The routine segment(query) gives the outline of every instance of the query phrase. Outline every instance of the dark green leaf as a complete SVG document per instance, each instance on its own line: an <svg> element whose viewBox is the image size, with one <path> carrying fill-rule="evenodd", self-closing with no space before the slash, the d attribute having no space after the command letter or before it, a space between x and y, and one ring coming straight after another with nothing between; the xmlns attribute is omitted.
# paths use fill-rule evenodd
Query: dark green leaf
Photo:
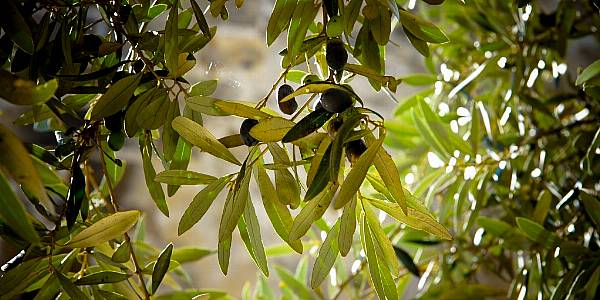
<svg viewBox="0 0 600 300"><path fill-rule="evenodd" d="M297 140L310 134L315 131L322 126L334 115L322 108L314 111L310 113L298 122L295 126L290 129L282 139L282 142L287 143Z"/></svg>
<svg viewBox="0 0 600 300"><path fill-rule="evenodd" d="M119 272L111 271L102 271L86 275L78 279L73 283L76 285L94 285L106 283L115 283L126 280L131 276L128 274Z"/></svg>
<svg viewBox="0 0 600 300"><path fill-rule="evenodd" d="M154 294L160 285L165 275L169 269L169 266L171 261L171 257L173 249L173 245L171 242L159 255L153 269L152 274L152 280L151 293Z"/></svg>
<svg viewBox="0 0 600 300"><path fill-rule="evenodd" d="M140 74L128 76L119 80L108 89L96 102L91 111L90 117L92 120L96 120L113 115L114 114L126 107L129 101L140 81L142 73L138 73Z"/></svg>

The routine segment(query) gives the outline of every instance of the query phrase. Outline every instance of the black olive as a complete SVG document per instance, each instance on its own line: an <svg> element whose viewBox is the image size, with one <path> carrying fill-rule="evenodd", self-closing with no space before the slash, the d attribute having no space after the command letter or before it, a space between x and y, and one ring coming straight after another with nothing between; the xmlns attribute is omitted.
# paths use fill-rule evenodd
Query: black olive
<svg viewBox="0 0 600 300"><path fill-rule="evenodd" d="M330 112L334 113L338 113L342 112L348 108L352 106L353 103L351 95L347 92L336 88L332 88L324 92L321 96L321 102L324 109Z"/></svg>
<svg viewBox="0 0 600 300"><path fill-rule="evenodd" d="M360 140L355 140L348 142L345 146L346 157L351 164L354 164L362 154L366 151L367 147L363 140L359 139Z"/></svg>
<svg viewBox="0 0 600 300"><path fill-rule="evenodd" d="M249 146L253 146L259 143L260 142L253 137L252 137L249 132L250 132L251 128L258 124L258 121L253 119L245 119L242 123L240 128L240 132L241 138L245 145Z"/></svg>
<svg viewBox="0 0 600 300"><path fill-rule="evenodd" d="M431 5L438 5L442 4L445 0L422 0L425 2Z"/></svg>
<svg viewBox="0 0 600 300"><path fill-rule="evenodd" d="M323 2L327 13L330 18L338 15L339 5L337 0L324 0Z"/></svg>
<svg viewBox="0 0 600 300"><path fill-rule="evenodd" d="M290 115L294 113L298 107L298 105L294 97L284 102L282 102L282 98L283 99L294 92L294 90L291 86L287 84L282 84L278 90L278 104L281 111L286 114Z"/></svg>
<svg viewBox="0 0 600 300"><path fill-rule="evenodd" d="M97 55L100 47L103 42L101 38L96 35L88 34L87 34L83 36L82 46L82 50L86 53Z"/></svg>
<svg viewBox="0 0 600 300"><path fill-rule="evenodd" d="M313 74L307 74L307 75L303 77L303 84L310 84L308 83L316 82L321 80L317 75Z"/></svg>
<svg viewBox="0 0 600 300"><path fill-rule="evenodd" d="M343 42L339 39L332 39L327 42L326 51L326 61L329 67L338 73L342 71L348 59L348 55Z"/></svg>
<svg viewBox="0 0 600 300"><path fill-rule="evenodd" d="M134 62L132 66L134 71L136 74L142 71L145 65L143 61L142 60L138 60Z"/></svg>
<svg viewBox="0 0 600 300"><path fill-rule="evenodd" d="M124 115L125 115L124 111L120 111L118 112L105 118L104 120L104 124L106 128L112 132L116 132L121 131L123 127L123 123Z"/></svg>
<svg viewBox="0 0 600 300"><path fill-rule="evenodd" d="M336 117L329 122L328 127L328 135L333 139L343 123L343 118L339 117Z"/></svg>
<svg viewBox="0 0 600 300"><path fill-rule="evenodd" d="M112 132L109 134L107 142L109 146L113 151L117 151L121 149L124 145L125 141L125 134L121 129L120 131L116 131Z"/></svg>

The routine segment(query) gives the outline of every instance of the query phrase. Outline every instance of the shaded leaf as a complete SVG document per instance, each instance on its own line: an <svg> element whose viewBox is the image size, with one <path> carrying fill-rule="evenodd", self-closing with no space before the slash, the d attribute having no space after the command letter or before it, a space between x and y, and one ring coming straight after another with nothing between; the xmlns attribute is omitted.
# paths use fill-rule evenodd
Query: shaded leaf
<svg viewBox="0 0 600 300"><path fill-rule="evenodd" d="M126 107L130 99L138 85L141 79L142 73L138 73L140 74L128 76L119 80L115 84L111 85L107 91L97 100L91 111L90 116L91 120L96 120L113 115Z"/></svg>
<svg viewBox="0 0 600 300"><path fill-rule="evenodd" d="M296 125L289 130L282 139L282 142L287 143L292 142L308 135L314 132L326 123L333 115L333 113L331 113L322 108L320 108L310 113L299 121Z"/></svg>
<svg viewBox="0 0 600 300"><path fill-rule="evenodd" d="M122 281L127 280L131 275L124 273L113 271L102 271L86 275L78 279L73 283L76 285L94 285L108 283L116 283Z"/></svg>
<svg viewBox="0 0 600 300"><path fill-rule="evenodd" d="M151 293L154 294L160 285L165 275L169 269L169 266L171 261L171 257L173 249L173 244L171 243L161 251L154 266L152 274L152 280Z"/></svg>

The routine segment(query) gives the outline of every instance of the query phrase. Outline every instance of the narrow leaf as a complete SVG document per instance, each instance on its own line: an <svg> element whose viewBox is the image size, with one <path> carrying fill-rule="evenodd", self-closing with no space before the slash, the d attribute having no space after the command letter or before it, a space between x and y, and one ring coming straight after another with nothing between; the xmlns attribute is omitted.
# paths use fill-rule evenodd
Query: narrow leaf
<svg viewBox="0 0 600 300"><path fill-rule="evenodd" d="M118 212L101 219L79 233L68 242L65 246L72 248L83 248L95 246L118 237L129 230L137 221L140 215L139 211L131 210L133 211L128 211Z"/></svg>
<svg viewBox="0 0 600 300"><path fill-rule="evenodd" d="M194 145L207 152L215 156L238 165L241 164L230 151L213 136L212 133L197 123L187 118L179 116L175 118L172 124L173 128L184 138Z"/></svg>
<svg viewBox="0 0 600 300"><path fill-rule="evenodd" d="M159 255L153 269L152 275L152 279L151 294L154 294L160 285L165 275L169 269L169 266L171 261L171 257L173 249L173 245L171 242Z"/></svg>

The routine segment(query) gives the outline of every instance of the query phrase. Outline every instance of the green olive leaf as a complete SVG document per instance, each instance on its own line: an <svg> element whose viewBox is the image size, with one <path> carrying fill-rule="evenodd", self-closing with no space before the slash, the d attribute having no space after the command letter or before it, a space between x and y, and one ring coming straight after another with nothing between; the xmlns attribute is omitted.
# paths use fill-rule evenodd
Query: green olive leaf
<svg viewBox="0 0 600 300"><path fill-rule="evenodd" d="M113 271L102 271L86 275L78 279L73 283L76 285L94 285L108 283L116 283L122 281L127 280L131 275L125 273Z"/></svg>
<svg viewBox="0 0 600 300"><path fill-rule="evenodd" d="M152 277L151 294L154 294L160 285L166 273L168 272L171 261L171 257L173 250L173 244L171 243L161 251L154 265L152 273Z"/></svg>
<svg viewBox="0 0 600 300"><path fill-rule="evenodd" d="M202 218L209 208L215 199L231 179L232 175L217 179L208 185L195 196L190 204L186 209L178 225L178 235L182 234L188 230Z"/></svg>
<svg viewBox="0 0 600 300"><path fill-rule="evenodd" d="M213 176L205 174L192 171L180 170L166 170L161 172L156 175L154 180L157 182L175 185L193 185L208 184L215 181L217 178Z"/></svg>
<svg viewBox="0 0 600 300"><path fill-rule="evenodd" d="M344 258L347 255L352 245L355 229L356 231L356 216L357 196L355 195L343 208L342 216L340 218L340 230L338 238L338 242L340 253Z"/></svg>
<svg viewBox="0 0 600 300"><path fill-rule="evenodd" d="M48 213L55 214L54 204L50 200L46 192L38 171L37 171L27 150L18 137L6 127L0 123L0 154L0 169L10 176L38 201L44 206Z"/></svg>
<svg viewBox="0 0 600 300"><path fill-rule="evenodd" d="M230 151L213 136L211 132L206 129L199 124L185 117L178 116L173 120L172 125L175 130L184 138L192 144L209 153L217 157L240 166L241 164Z"/></svg>
<svg viewBox="0 0 600 300"><path fill-rule="evenodd" d="M272 118L261 119L258 124L257 124L251 128L250 133L251 136L262 142L276 142L281 141L290 129L296 125L293 121L278 117L270 117Z"/></svg>
<svg viewBox="0 0 600 300"><path fill-rule="evenodd" d="M17 233L26 240L34 244L39 244L39 237L30 221L23 205L16 196L9 183L4 176L4 175L0 170L0 192L2 196L0 199L0 205L2 208L0 211L0 220L7 224L15 233Z"/></svg>
<svg viewBox="0 0 600 300"><path fill-rule="evenodd" d="M296 6L298 0L276 0L274 7L269 19L267 26L267 45L270 46L284 30L288 27Z"/></svg>
<svg viewBox="0 0 600 300"><path fill-rule="evenodd" d="M282 139L282 142L287 143L295 141L307 136L322 127L333 115L333 114L321 108L314 111L310 113L299 121L299 122L288 131Z"/></svg>
<svg viewBox="0 0 600 300"><path fill-rule="evenodd" d="M103 218L80 232L68 242L65 246L71 248L81 248L92 247L116 238L128 231L137 221L140 215L139 211L131 210L133 211L126 211L118 212Z"/></svg>
<svg viewBox="0 0 600 300"><path fill-rule="evenodd" d="M419 39L426 42L435 43L445 43L450 41L445 34L438 28L433 24L424 20L417 16L405 10L400 10L400 20L403 26L413 35Z"/></svg>
<svg viewBox="0 0 600 300"><path fill-rule="evenodd" d="M336 222L336 224L332 227L328 233L326 238L323 242L320 248L314 264L311 276L310 284L311 288L315 289L319 286L329 273L335 262L337 257L338 252L338 238L340 230L340 222Z"/></svg>
<svg viewBox="0 0 600 300"><path fill-rule="evenodd" d="M248 251L255 262L265 276L269 277L269 271L265 252L260 231L259 221L251 201L247 201L242 217L239 219L238 226L242 239Z"/></svg>
<svg viewBox="0 0 600 300"><path fill-rule="evenodd" d="M289 234L293 221L292 217L287 207L283 204L279 198L276 190L264 167L262 159L259 159L254 165L254 177L259 187L264 208L276 232L282 239L288 243L291 248L298 253L302 253L303 249L302 243L298 240L290 241Z"/></svg>
<svg viewBox="0 0 600 300"><path fill-rule="evenodd" d="M90 118L92 120L98 120L102 118L110 116L125 108L138 85L141 79L142 73L135 75L131 75L121 79L114 84L110 86L108 90L99 98L91 109Z"/></svg>
<svg viewBox="0 0 600 300"><path fill-rule="evenodd" d="M352 199L359 189L366 175L369 168L372 164L383 143L383 137L379 137L375 142L368 146L367 150L360 156L351 169L344 181L337 196L334 204L334 208L338 209L343 207L348 202Z"/></svg>

